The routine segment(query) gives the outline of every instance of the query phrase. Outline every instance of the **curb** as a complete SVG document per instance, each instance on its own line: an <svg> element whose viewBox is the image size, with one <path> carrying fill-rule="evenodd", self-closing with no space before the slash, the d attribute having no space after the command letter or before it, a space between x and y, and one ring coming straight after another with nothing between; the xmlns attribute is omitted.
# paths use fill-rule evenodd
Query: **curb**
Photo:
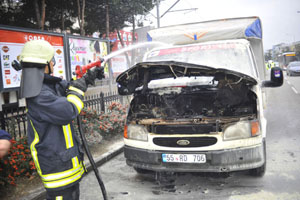
<svg viewBox="0 0 300 200"><path fill-rule="evenodd" d="M113 158L124 151L123 150L124 145L123 141L121 141L116 143L111 146L112 149L99 157L94 159L95 161L96 166L99 167L104 164L108 161ZM41 186L35 190L30 192L31 194L21 198L21 200L44 200L46 197L46 190ZM89 162L88 159L85 165L88 172L86 173L89 173L93 171L92 167Z"/></svg>

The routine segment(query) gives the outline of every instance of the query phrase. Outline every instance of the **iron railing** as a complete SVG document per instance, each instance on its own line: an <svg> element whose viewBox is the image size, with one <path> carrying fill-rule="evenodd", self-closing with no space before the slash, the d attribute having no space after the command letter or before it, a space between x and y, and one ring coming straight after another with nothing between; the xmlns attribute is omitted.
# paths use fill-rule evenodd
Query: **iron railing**
<svg viewBox="0 0 300 200"><path fill-rule="evenodd" d="M10 133L13 138L16 139L20 138L26 135L27 123L26 111L26 107L20 107L19 108L17 104L11 105L3 106L3 110L4 111L0 112L0 117L1 129L5 130ZM96 110L99 115L102 112L108 112L108 108L111 103L116 102L123 104L123 97L119 95L116 93L106 93L100 92L99 94L95 94L85 97L84 102L86 108L91 108L92 110Z"/></svg>

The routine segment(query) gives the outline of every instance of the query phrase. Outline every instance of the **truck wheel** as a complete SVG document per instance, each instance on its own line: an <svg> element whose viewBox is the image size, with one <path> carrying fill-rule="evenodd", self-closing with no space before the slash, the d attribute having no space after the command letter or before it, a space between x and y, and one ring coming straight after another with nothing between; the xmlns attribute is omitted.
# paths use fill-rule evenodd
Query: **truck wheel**
<svg viewBox="0 0 300 200"><path fill-rule="evenodd" d="M263 165L263 166L253 169L250 169L249 172L251 176L260 177L264 176L266 168L266 161Z"/></svg>
<svg viewBox="0 0 300 200"><path fill-rule="evenodd" d="M265 161L264 164L260 167L252 169L249 170L249 173L251 176L260 177L264 176L266 169L266 164L267 160L266 155L266 142L264 139L263 144L264 157Z"/></svg>
<svg viewBox="0 0 300 200"><path fill-rule="evenodd" d="M136 167L134 167L134 169L137 173L142 174L148 174L152 171L149 170Z"/></svg>

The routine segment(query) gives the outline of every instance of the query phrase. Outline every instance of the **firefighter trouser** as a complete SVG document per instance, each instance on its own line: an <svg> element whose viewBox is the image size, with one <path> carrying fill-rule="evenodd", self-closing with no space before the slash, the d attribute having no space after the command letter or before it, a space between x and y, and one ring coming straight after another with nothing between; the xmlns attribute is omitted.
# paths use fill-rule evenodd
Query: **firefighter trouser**
<svg viewBox="0 0 300 200"><path fill-rule="evenodd" d="M49 200L79 200L79 183L77 183L77 184L71 187L67 188L63 190L57 191L47 191L47 195L46 199Z"/></svg>

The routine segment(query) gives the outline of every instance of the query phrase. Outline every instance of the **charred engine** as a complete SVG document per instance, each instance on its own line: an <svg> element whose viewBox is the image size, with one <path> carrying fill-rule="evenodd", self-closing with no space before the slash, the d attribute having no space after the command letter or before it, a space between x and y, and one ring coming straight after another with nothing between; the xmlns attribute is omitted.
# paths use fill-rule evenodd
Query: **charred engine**
<svg viewBox="0 0 300 200"><path fill-rule="evenodd" d="M143 119L147 119L156 118L169 120L176 119L192 118L211 117L215 118L230 117L244 117L256 115L257 109L256 94L251 89L253 85L247 80L235 75L223 73L215 73L213 79L210 84L203 85L183 86L179 86L141 89L141 90L135 92L134 97L131 103L128 115L128 121Z"/></svg>

